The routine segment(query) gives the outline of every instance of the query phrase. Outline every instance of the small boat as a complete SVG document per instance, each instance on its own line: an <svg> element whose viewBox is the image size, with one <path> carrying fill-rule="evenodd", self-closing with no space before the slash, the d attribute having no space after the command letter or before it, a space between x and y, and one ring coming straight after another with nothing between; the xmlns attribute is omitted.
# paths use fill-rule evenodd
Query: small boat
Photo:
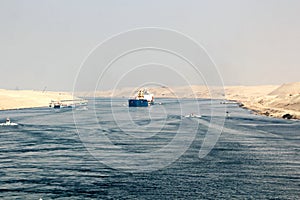
<svg viewBox="0 0 300 200"><path fill-rule="evenodd" d="M54 101L52 100L49 105L49 107L53 107L54 109L67 108L73 108L78 107L87 106L87 100L79 99L76 99L72 100L68 100Z"/></svg>
<svg viewBox="0 0 300 200"><path fill-rule="evenodd" d="M53 107L54 109L67 108L74 108L75 106L75 104L71 103L65 103L59 102L55 102L53 103Z"/></svg>
<svg viewBox="0 0 300 200"><path fill-rule="evenodd" d="M60 102L56 102L54 103L53 104L53 108L57 109L61 108L61 103Z"/></svg>
<svg viewBox="0 0 300 200"><path fill-rule="evenodd" d="M230 116L230 115L229 111L226 111L226 117L229 118Z"/></svg>
<svg viewBox="0 0 300 200"><path fill-rule="evenodd" d="M143 90L139 90L137 96L134 98L129 99L128 102L129 107L148 107L149 105L153 105L154 103L154 98L153 94L151 94L145 89Z"/></svg>
<svg viewBox="0 0 300 200"><path fill-rule="evenodd" d="M19 124L11 122L9 118L6 118L6 119L5 123L0 123L0 126L16 126Z"/></svg>

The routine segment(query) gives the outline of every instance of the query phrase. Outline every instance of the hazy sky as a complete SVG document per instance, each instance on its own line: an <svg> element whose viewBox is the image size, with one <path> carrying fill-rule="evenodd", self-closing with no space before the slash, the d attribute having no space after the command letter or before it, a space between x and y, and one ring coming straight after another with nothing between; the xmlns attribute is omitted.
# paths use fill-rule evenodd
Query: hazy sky
<svg viewBox="0 0 300 200"><path fill-rule="evenodd" d="M300 81L300 0L234 0L180 1L170 0L158 1L135 0L105 1L97 0L93 1L57 0L29 0L25 1L17 0L0 0L0 88L9 89L37 89L41 90L45 87L50 90L72 90L75 77L81 64L90 51L97 45L114 34L131 29L142 27L160 27L176 30L189 36L203 45L218 67L226 85L238 85L277 84Z"/></svg>

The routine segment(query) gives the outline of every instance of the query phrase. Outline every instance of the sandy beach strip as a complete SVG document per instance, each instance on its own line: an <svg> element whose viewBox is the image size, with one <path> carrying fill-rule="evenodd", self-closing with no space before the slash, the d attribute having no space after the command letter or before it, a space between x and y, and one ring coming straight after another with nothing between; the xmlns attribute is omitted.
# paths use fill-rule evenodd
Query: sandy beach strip
<svg viewBox="0 0 300 200"><path fill-rule="evenodd" d="M49 91L41 92L43 91L23 90L8 90L0 89L0 110L21 109L26 108L47 107L48 107L50 102L53 101L69 100L73 100L74 98L70 93L64 92L53 92Z"/></svg>

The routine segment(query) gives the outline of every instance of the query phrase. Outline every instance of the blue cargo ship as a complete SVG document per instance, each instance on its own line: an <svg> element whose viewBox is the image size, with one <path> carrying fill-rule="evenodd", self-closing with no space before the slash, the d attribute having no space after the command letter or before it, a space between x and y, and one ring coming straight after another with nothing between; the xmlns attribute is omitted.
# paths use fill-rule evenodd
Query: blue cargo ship
<svg viewBox="0 0 300 200"><path fill-rule="evenodd" d="M139 90L138 95L134 98L128 100L128 103L129 107L148 107L150 105L154 104L154 99L153 94L151 94L145 89L143 90Z"/></svg>

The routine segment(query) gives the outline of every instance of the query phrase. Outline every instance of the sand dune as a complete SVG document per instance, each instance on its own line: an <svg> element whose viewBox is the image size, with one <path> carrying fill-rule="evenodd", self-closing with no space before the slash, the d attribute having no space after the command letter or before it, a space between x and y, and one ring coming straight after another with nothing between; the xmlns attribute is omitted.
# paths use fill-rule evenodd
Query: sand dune
<svg viewBox="0 0 300 200"><path fill-rule="evenodd" d="M270 93L268 94L271 95L284 96L289 95L293 96L294 95L299 95L300 93L300 82L294 82L296 83L292 83L284 84L279 87Z"/></svg>
<svg viewBox="0 0 300 200"><path fill-rule="evenodd" d="M226 98L228 99L237 101L241 103L247 108L253 110L258 113L269 116L281 118L289 118L300 119L300 82L294 83L284 84L280 86L268 86L234 87L226 87Z"/></svg>
<svg viewBox="0 0 300 200"><path fill-rule="evenodd" d="M27 108L40 107L47 107L51 101L52 100L56 101L65 100L72 100L73 98L74 97L70 94L65 92L52 92L46 91L46 92L27 90L6 90L0 89L0 110L15 109Z"/></svg>

